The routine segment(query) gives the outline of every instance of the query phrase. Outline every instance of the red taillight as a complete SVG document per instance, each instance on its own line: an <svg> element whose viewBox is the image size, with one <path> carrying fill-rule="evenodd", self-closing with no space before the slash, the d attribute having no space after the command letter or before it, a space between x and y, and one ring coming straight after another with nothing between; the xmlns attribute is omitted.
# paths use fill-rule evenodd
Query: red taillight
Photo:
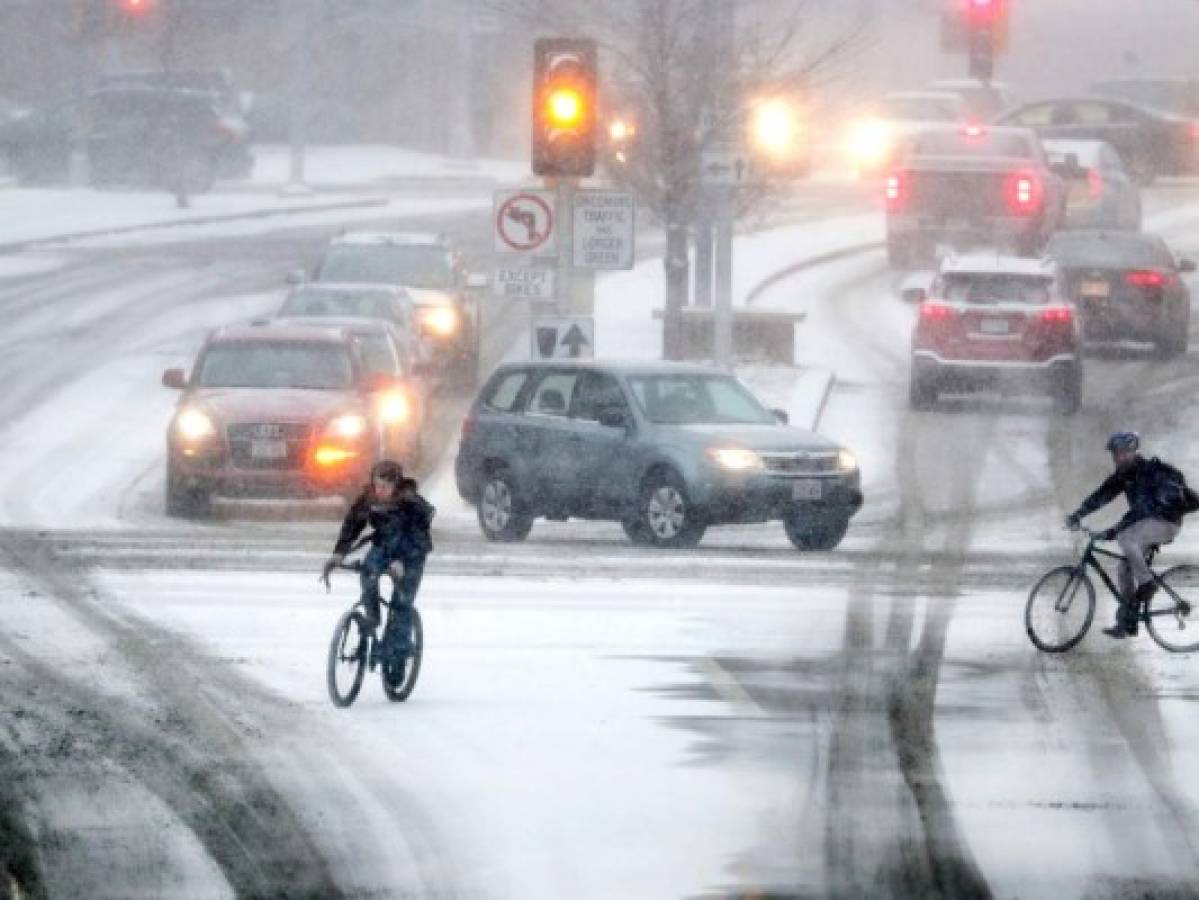
<svg viewBox="0 0 1199 900"><path fill-rule="evenodd" d="M921 318L927 321L946 321L954 318L955 314L953 307L937 301L926 301L920 305L920 314Z"/></svg>
<svg viewBox="0 0 1199 900"><path fill-rule="evenodd" d="M1017 214L1029 214L1034 213L1040 209L1043 199L1043 186L1039 177L1035 173L1021 172L1010 174L1007 180L1005 194L1010 209Z"/></svg>
<svg viewBox="0 0 1199 900"><path fill-rule="evenodd" d="M473 430L475 423L475 417L468 415L462 420L460 439L465 440Z"/></svg>
<svg viewBox="0 0 1199 900"><path fill-rule="evenodd" d="M1154 270L1137 270L1126 273L1125 278L1127 284L1134 287L1143 288L1161 288L1166 284L1167 278L1162 272Z"/></svg>
<svg viewBox="0 0 1199 900"><path fill-rule="evenodd" d="M903 206L906 200L907 192L907 182L902 173L893 173L887 177L885 187L885 201L888 209L895 210Z"/></svg>
<svg viewBox="0 0 1199 900"><path fill-rule="evenodd" d="M1066 306L1052 306L1043 310L1040 317L1042 322L1049 324L1067 324L1073 321L1073 312L1071 308Z"/></svg>
<svg viewBox="0 0 1199 900"><path fill-rule="evenodd" d="M1092 199L1101 199L1103 192L1103 180L1101 172L1098 169L1090 168L1087 171L1087 179L1089 194Z"/></svg>
<svg viewBox="0 0 1199 900"><path fill-rule="evenodd" d="M984 137L986 134L986 128L982 123L975 121L967 121L960 129L962 135L968 138L977 139Z"/></svg>

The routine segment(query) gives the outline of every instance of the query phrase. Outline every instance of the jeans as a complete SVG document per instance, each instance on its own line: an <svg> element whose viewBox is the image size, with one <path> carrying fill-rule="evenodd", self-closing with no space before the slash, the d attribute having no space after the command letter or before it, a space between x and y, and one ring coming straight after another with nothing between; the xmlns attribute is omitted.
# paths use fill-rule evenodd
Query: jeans
<svg viewBox="0 0 1199 900"><path fill-rule="evenodd" d="M1145 558L1149 546L1164 544L1174 539L1179 532L1181 526L1159 519L1150 518L1138 521L1120 531L1117 536L1117 542L1126 558L1124 562L1120 564L1118 574L1120 589L1125 602L1131 602L1137 588L1152 581L1152 576Z"/></svg>
<svg viewBox="0 0 1199 900"><path fill-rule="evenodd" d="M412 622L411 609L415 603L416 595L423 576L426 557L422 554L412 554L399 559L403 566L403 574L397 584L393 585L390 612L384 632L383 643L388 644L395 640L398 649L408 651ZM380 619L380 605L379 580L394 560L383 548L375 546L368 551L360 578L362 597L367 609L367 615L377 624Z"/></svg>

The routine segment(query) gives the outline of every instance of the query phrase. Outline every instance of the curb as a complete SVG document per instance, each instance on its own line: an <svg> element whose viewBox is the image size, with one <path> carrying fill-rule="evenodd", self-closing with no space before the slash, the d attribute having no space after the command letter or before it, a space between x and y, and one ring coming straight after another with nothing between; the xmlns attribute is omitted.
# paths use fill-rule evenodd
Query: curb
<svg viewBox="0 0 1199 900"><path fill-rule="evenodd" d="M66 242L173 228L224 223L235 221L261 219L270 217L334 211L347 209L381 207L389 205L391 201L388 197L373 197L368 199L333 202L292 207L252 210L247 212L195 217L106 228L0 243L0 253L11 253L34 247Z"/></svg>
<svg viewBox="0 0 1199 900"><path fill-rule="evenodd" d="M875 241L866 243L852 245L806 258L785 267L769 275L756 285L746 294L745 305L749 306L766 290L785 279L808 269L854 256L885 248L885 242Z"/></svg>

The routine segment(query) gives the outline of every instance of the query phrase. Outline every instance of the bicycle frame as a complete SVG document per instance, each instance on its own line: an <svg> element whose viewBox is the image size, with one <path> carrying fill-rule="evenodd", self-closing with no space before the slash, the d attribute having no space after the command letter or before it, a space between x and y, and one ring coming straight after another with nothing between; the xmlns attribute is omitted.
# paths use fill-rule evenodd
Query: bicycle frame
<svg viewBox="0 0 1199 900"><path fill-rule="evenodd" d="M1088 567L1094 570L1113 597L1120 604L1124 603L1120 590L1100 563L1097 557L1101 556L1116 560L1122 563L1126 560L1125 555L1094 546L1097 540L1096 535L1090 535L1086 546L1075 568L1076 577L1083 575ZM1176 615L1178 606L1186 606L1186 601L1161 579L1157 571L1152 568L1152 563L1159 549L1155 547L1147 554L1147 560L1154 583L1174 600L1177 608L1156 610L1145 609L1142 614L1149 616Z"/></svg>

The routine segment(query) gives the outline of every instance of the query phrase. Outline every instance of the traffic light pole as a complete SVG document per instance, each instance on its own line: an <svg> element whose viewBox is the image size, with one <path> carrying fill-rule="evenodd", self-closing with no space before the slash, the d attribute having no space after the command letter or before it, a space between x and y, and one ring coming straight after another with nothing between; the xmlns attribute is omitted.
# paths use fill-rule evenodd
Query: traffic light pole
<svg viewBox="0 0 1199 900"><path fill-rule="evenodd" d="M577 179L561 176L557 179L556 192L557 236L558 256L556 295L556 313L560 315L575 313L573 251L573 214L574 200L577 189Z"/></svg>
<svg viewBox="0 0 1199 900"><path fill-rule="evenodd" d="M309 65L313 26L312 0L292 0L291 5L294 10L290 82L289 127L290 159L288 184L283 188L282 193L292 195L309 193L305 178L306 126L309 86Z"/></svg>
<svg viewBox="0 0 1199 900"><path fill-rule="evenodd" d="M733 247L733 223L735 184L721 184L715 188L716 212L715 216L714 269L713 345L714 361L719 367L730 368L732 361L732 342L733 320L732 297ZM720 4L716 33L720 46L715 58L725 71L719 105L721 138L730 143L736 140L735 64L735 0L724 0Z"/></svg>

